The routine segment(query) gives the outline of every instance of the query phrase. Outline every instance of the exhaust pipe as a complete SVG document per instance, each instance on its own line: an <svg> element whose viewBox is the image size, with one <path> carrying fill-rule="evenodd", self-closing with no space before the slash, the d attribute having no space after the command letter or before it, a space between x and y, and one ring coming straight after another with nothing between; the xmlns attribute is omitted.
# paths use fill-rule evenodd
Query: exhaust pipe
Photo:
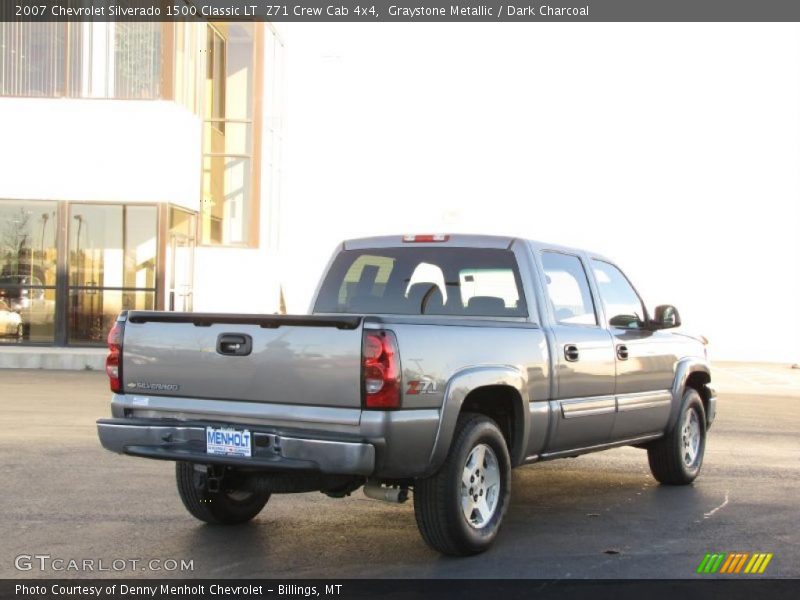
<svg viewBox="0 0 800 600"><path fill-rule="evenodd" d="M372 499L393 503L404 503L408 498L408 488L402 487L383 486L380 482L370 480L363 486L363 493L368 497Z"/></svg>

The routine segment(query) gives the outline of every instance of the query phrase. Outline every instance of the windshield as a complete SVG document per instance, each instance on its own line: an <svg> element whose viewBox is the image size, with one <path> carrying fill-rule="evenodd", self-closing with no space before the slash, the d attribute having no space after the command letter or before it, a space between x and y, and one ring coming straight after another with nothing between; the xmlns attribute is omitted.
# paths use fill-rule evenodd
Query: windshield
<svg viewBox="0 0 800 600"><path fill-rule="evenodd" d="M346 250L338 254L324 280L314 310L318 313L386 314L417 315L423 314L464 316L521 317L528 316L515 257L511 251L494 249L420 247L403 247L382 249Z"/></svg>

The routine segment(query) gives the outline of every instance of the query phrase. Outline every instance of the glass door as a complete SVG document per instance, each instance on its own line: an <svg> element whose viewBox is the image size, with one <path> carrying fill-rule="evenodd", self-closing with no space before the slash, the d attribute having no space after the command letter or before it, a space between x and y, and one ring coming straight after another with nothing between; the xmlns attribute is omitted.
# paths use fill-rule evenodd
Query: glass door
<svg viewBox="0 0 800 600"><path fill-rule="evenodd" d="M171 311L189 312L193 311L193 280L196 218L193 214L174 208L170 208L170 227L168 243L167 272L166 276L167 290L167 309Z"/></svg>
<svg viewBox="0 0 800 600"><path fill-rule="evenodd" d="M170 245L173 262L169 284L169 310L173 311L188 312L192 311L194 240L183 236L173 236L170 241Z"/></svg>
<svg viewBox="0 0 800 600"><path fill-rule="evenodd" d="M157 246L158 240L157 207L153 205L83 203L70 203L67 227L68 246L67 265L67 340L69 344L88 345L104 345L108 332L122 310L154 310L157 290Z"/></svg>

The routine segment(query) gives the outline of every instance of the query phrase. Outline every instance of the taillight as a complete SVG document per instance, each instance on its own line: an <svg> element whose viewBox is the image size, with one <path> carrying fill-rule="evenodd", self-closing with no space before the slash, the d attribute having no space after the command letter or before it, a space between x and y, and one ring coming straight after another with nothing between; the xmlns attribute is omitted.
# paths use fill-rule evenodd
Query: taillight
<svg viewBox="0 0 800 600"><path fill-rule="evenodd" d="M124 319L120 317L109 332L107 339L109 352L106 358L106 372L109 378L111 391L116 392L121 392L122 347L124 330Z"/></svg>
<svg viewBox="0 0 800 600"><path fill-rule="evenodd" d="M363 335L362 352L362 386L365 408L374 409L384 409L399 408L401 397L400 381L401 377L401 370L397 342L393 332L381 330L365 330Z"/></svg>

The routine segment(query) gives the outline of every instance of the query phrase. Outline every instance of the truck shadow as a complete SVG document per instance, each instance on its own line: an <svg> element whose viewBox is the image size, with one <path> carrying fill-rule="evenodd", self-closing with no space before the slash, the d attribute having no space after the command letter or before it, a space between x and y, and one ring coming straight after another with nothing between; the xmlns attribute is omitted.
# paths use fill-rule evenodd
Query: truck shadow
<svg viewBox="0 0 800 600"><path fill-rule="evenodd" d="M650 528L654 531L675 531L675 535L690 535L675 528L676 521L690 528L696 519L702 519L703 492L695 486L677 487L660 486L650 475L645 462L635 470L630 463L597 466L604 459L560 461L516 469L512 475L512 499L497 544L481 557L447 558L429 549L418 535L413 513L413 501L399 506L367 500L358 492L346 500L330 500L321 495L275 496L255 521L247 525L232 527L197 526L185 531L184 545L192 550L198 570L211 576L234 573L238 576L283 577L342 576L396 577L412 571L416 577L441 577L461 575L471 565L482 564L481 573L503 572L516 577L533 577L528 559L558 552L581 552L601 562L613 555L627 552L635 533ZM368 566L353 557L370 556ZM520 548L524 548L526 560L520 558ZM398 548L402 548L402 558L398 561ZM213 549L226 548L225 555Z"/></svg>

